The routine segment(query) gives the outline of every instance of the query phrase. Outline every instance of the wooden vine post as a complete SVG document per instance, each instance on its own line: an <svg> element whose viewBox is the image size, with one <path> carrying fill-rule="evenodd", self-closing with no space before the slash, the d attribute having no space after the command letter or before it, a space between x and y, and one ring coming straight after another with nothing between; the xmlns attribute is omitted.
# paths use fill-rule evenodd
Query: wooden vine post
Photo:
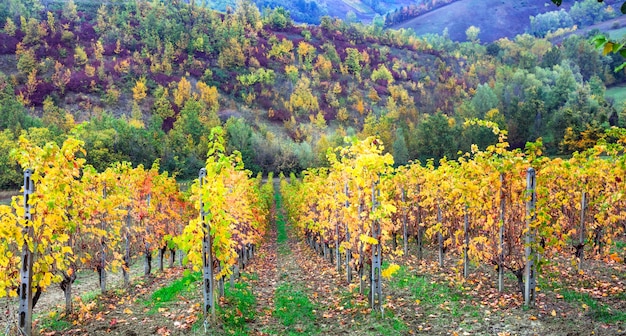
<svg viewBox="0 0 626 336"><path fill-rule="evenodd" d="M465 208L464 217L464 249L463 264L464 266L463 271L463 275L466 279L469 275L469 258L468 254L469 250L469 224L468 207L466 204Z"/></svg>
<svg viewBox="0 0 626 336"><path fill-rule="evenodd" d="M423 260L423 230L421 226L421 207L419 202L416 202L416 231L415 236L416 234L417 254L418 260L421 261ZM416 190L417 188L417 195L421 194L420 193L420 185L418 184Z"/></svg>
<svg viewBox="0 0 626 336"><path fill-rule="evenodd" d="M335 248L334 250L336 266L336 271L341 274L341 261L340 246L340 242L339 235L340 231L339 226L340 226L339 213L336 213L335 228ZM334 211L339 212L339 208Z"/></svg>
<svg viewBox="0 0 626 336"><path fill-rule="evenodd" d="M206 318L210 314L211 323L215 323L216 316L215 313L214 285L212 251L212 245L210 233L210 227L207 221L207 214L204 209L204 202L202 198L202 189L207 173L206 168L201 168L199 174L200 196L200 216L203 229L202 251L203 271L203 290L204 300L203 311ZM245 251L244 255L248 253Z"/></svg>
<svg viewBox="0 0 626 336"><path fill-rule="evenodd" d="M150 275L152 266L152 254L150 242L147 238L146 236L150 235L149 228L148 224L147 226L146 224L145 228L147 232L144 236L144 252L145 256L144 263L144 274L147 278ZM147 196L147 200L146 201L148 210L150 207L151 199L151 195L150 192Z"/></svg>
<svg viewBox="0 0 626 336"><path fill-rule="evenodd" d="M359 293L365 296L365 288L366 284L365 275L365 271L364 248L364 242L359 238L359 259L358 264L360 267L358 268L359 288ZM362 234L365 230L364 225L364 221L361 217L361 213L363 209L362 206L362 200L359 196L358 216L360 225L360 233Z"/></svg>
<svg viewBox="0 0 626 336"><path fill-rule="evenodd" d="M125 247L123 260L124 264L122 268L124 283L125 288L130 286L130 241L131 219L131 206L129 205L127 206L126 223L126 228L124 234Z"/></svg>
<svg viewBox="0 0 626 336"><path fill-rule="evenodd" d="M34 233L31 224L32 217L29 202L30 197L34 192L34 184L31 178L33 172L29 169L25 169L24 174L23 196L24 202L24 218L26 221L23 231L24 241L22 247L20 275L20 281L18 321L18 325L20 333L26 336L32 335L32 310L33 294L32 287L33 265L33 252L30 251L27 240L31 239Z"/></svg>
<svg viewBox="0 0 626 336"><path fill-rule="evenodd" d="M351 250L349 248L345 250L345 259L346 275L346 279L348 283L352 283L352 268L350 264L352 255ZM347 181L344 185L344 192L346 196L346 200L344 205L347 210L350 206L349 199L349 192L348 185ZM346 232L345 233L345 241L350 242L350 231L347 223L344 223Z"/></svg>
<svg viewBox="0 0 626 336"><path fill-rule="evenodd" d="M536 217L535 213L536 201L536 172L532 167L527 169L527 192L526 215L526 231L525 244L526 242L525 253L526 263L524 273L524 302L526 306L533 306L535 298L536 274L536 262L532 245L535 240L535 232L531 231L531 226Z"/></svg>
<svg viewBox="0 0 626 336"><path fill-rule="evenodd" d="M587 204L586 195L585 189L582 192L580 219L580 226L579 243L576 249L577 256L578 262L578 271L582 270L582 266L584 258L585 233L585 212Z"/></svg>
<svg viewBox="0 0 626 336"><path fill-rule="evenodd" d="M438 255L439 267L442 268L444 267L444 248L442 231L443 227L442 220L442 215L440 206L437 203L437 222L440 226L438 232L437 231L438 245Z"/></svg>
<svg viewBox="0 0 626 336"><path fill-rule="evenodd" d="M500 175L501 188L500 191L500 221L499 236L498 259L498 291L501 292L504 290L504 243L505 221L505 207L506 203L505 196L505 180L504 175L502 172Z"/></svg>
<svg viewBox="0 0 626 336"><path fill-rule="evenodd" d="M372 223L372 235L378 242L372 245L371 268L371 286L370 297L372 309L376 311L377 310L382 312L383 307L382 302L382 292L381 273L382 261L381 226L379 220L375 219ZM372 213L376 211L377 206L376 189L377 182L372 185Z"/></svg>
<svg viewBox="0 0 626 336"><path fill-rule="evenodd" d="M106 293L106 235L102 235L100 243L101 244L101 248L100 263L98 267L99 281L101 293ZM100 227L103 232L106 232L105 214L102 214L100 220ZM107 198L106 186L103 186L103 201Z"/></svg>
<svg viewBox="0 0 626 336"><path fill-rule="evenodd" d="M401 199L403 206L402 222L403 234L403 251L404 255L407 255L408 251L408 240L407 219L407 214L408 208L405 203L406 201L406 193L404 187L402 187L401 192Z"/></svg>

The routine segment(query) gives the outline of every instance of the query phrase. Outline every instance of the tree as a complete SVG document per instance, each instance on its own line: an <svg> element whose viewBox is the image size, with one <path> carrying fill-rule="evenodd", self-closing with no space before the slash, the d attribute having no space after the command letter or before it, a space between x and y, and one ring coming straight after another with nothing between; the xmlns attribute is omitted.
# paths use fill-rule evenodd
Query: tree
<svg viewBox="0 0 626 336"><path fill-rule="evenodd" d="M153 107L153 114L159 117L163 120L174 116L174 111L172 108L169 98L169 92L168 88L160 86L155 90L154 95L156 100Z"/></svg>
<svg viewBox="0 0 626 336"><path fill-rule="evenodd" d="M479 43L480 41L478 38L479 33L480 35L480 28L473 26L471 26L465 31L467 39L468 40L473 43Z"/></svg>
<svg viewBox="0 0 626 336"><path fill-rule="evenodd" d="M472 105L478 114L478 118L482 118L486 112L498 106L499 101L497 96L493 90L489 85L485 84L480 84L477 88L474 97L472 97L471 102Z"/></svg>
<svg viewBox="0 0 626 336"><path fill-rule="evenodd" d="M17 28L15 24L11 18L7 18L4 28L5 35L6 34L10 36L14 36L16 32Z"/></svg>
<svg viewBox="0 0 626 336"><path fill-rule="evenodd" d="M605 56L609 53L619 53L622 57L626 58L626 45L625 45L614 40L612 40L601 34L595 37L594 40L597 49L602 49ZM626 2L623 2L620 8L621 14L626 14ZM624 62L616 68L615 71L616 72L620 71L626 67L626 62ZM552 0L552 2L559 6L562 4L562 0ZM603 2L603 0L597 0L597 2Z"/></svg>
<svg viewBox="0 0 626 336"><path fill-rule="evenodd" d="M434 158L436 162L443 157L454 158L456 155L456 148L457 148L455 132L451 125L450 119L441 113L437 113L426 118L417 126L415 137L416 142L415 147L417 158L424 162L430 158Z"/></svg>
<svg viewBox="0 0 626 336"><path fill-rule="evenodd" d="M23 104L19 102L14 92L13 87L5 76L0 72L0 88L5 88L0 91L0 130L10 129L15 134L19 134L20 129L25 129L32 125L32 119L27 115Z"/></svg>
<svg viewBox="0 0 626 336"><path fill-rule="evenodd" d="M76 65L81 66L87 64L88 60L87 54L81 46L76 46L75 49L74 57Z"/></svg>
<svg viewBox="0 0 626 336"><path fill-rule="evenodd" d="M173 93L174 99L174 103L178 106L182 108L187 100L190 98L191 94L191 85L189 81L184 77L182 77Z"/></svg>
<svg viewBox="0 0 626 336"><path fill-rule="evenodd" d="M61 63L57 61L54 67L54 72L52 76L52 82L60 91L61 95L64 95L65 89L71 78L71 70L64 67Z"/></svg>
<svg viewBox="0 0 626 336"><path fill-rule="evenodd" d="M6 129L0 133L0 190L12 189L16 189L20 182L21 175L18 169L19 167L15 160L11 159L10 154L12 150L17 148L17 143L11 131Z"/></svg>
<svg viewBox="0 0 626 336"><path fill-rule="evenodd" d="M545 37L548 32L554 31L560 28L568 28L573 26L574 22L571 17L569 13L562 9L558 11L552 11L530 17L530 26L529 33L537 37Z"/></svg>
<svg viewBox="0 0 626 336"><path fill-rule="evenodd" d="M270 26L271 28L279 30L283 29L292 24L291 19L288 12L282 7L277 7L273 9L266 8L263 13L263 23Z"/></svg>
<svg viewBox="0 0 626 336"><path fill-rule="evenodd" d="M402 165L407 163L409 159L409 155L408 150L404 136L403 128L398 127L395 134L395 139L392 146L393 152L394 162L396 166Z"/></svg>
<svg viewBox="0 0 626 336"><path fill-rule="evenodd" d="M220 68L224 69L234 67L238 67L245 66L246 58L244 54L245 47L235 38L231 38L226 45L226 46L220 53L218 59L218 64Z"/></svg>
<svg viewBox="0 0 626 336"><path fill-rule="evenodd" d="M146 99L147 93L146 79L145 77L141 77L138 81L137 79L135 86L132 89L134 102L135 101L138 105L145 97Z"/></svg>
<svg viewBox="0 0 626 336"><path fill-rule="evenodd" d="M360 74L362 67L361 63L363 60L362 58L362 54L357 50L359 49L351 48L346 48L346 52L345 65L351 73L355 74Z"/></svg>
<svg viewBox="0 0 626 336"><path fill-rule="evenodd" d="M319 110L319 106L317 97L312 92L310 87L311 81L306 77L302 77L298 82L294 91L291 95L289 101L290 110L297 115L302 113L315 112Z"/></svg>
<svg viewBox="0 0 626 336"><path fill-rule="evenodd" d="M73 0L69 0L63 8L62 13L63 18L64 18L69 21L76 21L79 19L77 11L77 7L74 1Z"/></svg>
<svg viewBox="0 0 626 336"><path fill-rule="evenodd" d="M372 72L371 76L371 80L375 82L379 80L385 80L389 84L393 83L394 79L391 72L389 71L385 65L386 64L380 64L378 68L373 71Z"/></svg>
<svg viewBox="0 0 626 336"><path fill-rule="evenodd" d="M214 114L218 113L219 107L219 95L216 87L210 86L199 80L196 84L196 88L199 94L199 100L205 104L207 112ZM207 122L211 118L206 115L201 115L202 120Z"/></svg>
<svg viewBox="0 0 626 336"><path fill-rule="evenodd" d="M227 121L225 125L226 135L226 147L227 153L233 153L238 150L241 154L244 165L245 166L254 171L258 171L258 167L253 168L253 158L255 150L252 145L252 137L253 131L251 127L246 123L244 119L231 117Z"/></svg>
<svg viewBox="0 0 626 336"><path fill-rule="evenodd" d="M22 75L26 76L34 71L36 71L38 67L37 59L35 55L35 51L31 48L26 47L19 42L16 52L16 56L18 57L17 68Z"/></svg>

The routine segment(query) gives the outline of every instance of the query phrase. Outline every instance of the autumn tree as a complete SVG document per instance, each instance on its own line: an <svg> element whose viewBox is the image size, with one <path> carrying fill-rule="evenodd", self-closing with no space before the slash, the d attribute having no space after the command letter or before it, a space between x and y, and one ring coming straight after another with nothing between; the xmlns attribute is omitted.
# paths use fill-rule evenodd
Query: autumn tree
<svg viewBox="0 0 626 336"><path fill-rule="evenodd" d="M371 78L372 81L385 80L388 84L392 84L394 80L394 79L391 73L384 64L381 64L378 68L372 71Z"/></svg>
<svg viewBox="0 0 626 336"><path fill-rule="evenodd" d="M147 93L146 79L145 77L141 77L140 79L135 82L135 86L132 89L134 102L135 101L138 105L145 97L146 99Z"/></svg>
<svg viewBox="0 0 626 336"><path fill-rule="evenodd" d="M306 77L302 77L297 83L293 93L291 94L289 102L290 110L297 115L304 113L314 112L318 110L319 106L317 98L312 92L310 86L310 80Z"/></svg>
<svg viewBox="0 0 626 336"><path fill-rule="evenodd" d="M188 80L184 77L182 77L173 93L174 98L174 102L177 106L182 107L185 103L191 96L191 85Z"/></svg>

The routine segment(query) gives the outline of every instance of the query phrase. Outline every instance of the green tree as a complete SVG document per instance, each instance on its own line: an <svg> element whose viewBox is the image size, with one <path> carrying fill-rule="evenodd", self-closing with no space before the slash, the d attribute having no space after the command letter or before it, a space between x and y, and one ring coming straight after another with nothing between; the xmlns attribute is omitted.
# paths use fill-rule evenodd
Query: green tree
<svg viewBox="0 0 626 336"><path fill-rule="evenodd" d="M21 179L20 168L16 161L11 158L10 154L12 150L18 147L14 134L10 130L6 129L0 133L0 190L13 189L18 187Z"/></svg>
<svg viewBox="0 0 626 336"><path fill-rule="evenodd" d="M13 87L7 77L0 71L0 131L10 129L16 136L23 129L33 126L39 126L40 124L39 120L29 116L24 107L16 98Z"/></svg>
<svg viewBox="0 0 626 336"><path fill-rule="evenodd" d="M346 52L345 65L350 73L355 74L360 74L362 67L361 63L363 60L362 61L362 56L358 49L352 48L346 48Z"/></svg>
<svg viewBox="0 0 626 336"><path fill-rule="evenodd" d="M291 17L289 16L289 12L282 7L277 7L273 9L266 8L263 13L263 24L278 30L286 28L292 24Z"/></svg>
<svg viewBox="0 0 626 336"><path fill-rule="evenodd" d="M474 97L472 97L471 102L472 105L478 114L478 118L483 118L484 114L488 111L498 106L499 100L497 96L493 90L489 85L485 84L480 84L477 88Z"/></svg>
<svg viewBox="0 0 626 336"><path fill-rule="evenodd" d="M253 145L252 141L253 129L246 123L244 119L231 117L227 121L224 127L227 134L227 144L226 148L228 153L232 153L237 150L241 153L244 166L254 172L259 172L259 167L254 162L254 155L255 149L251 146Z"/></svg>
<svg viewBox="0 0 626 336"><path fill-rule="evenodd" d="M392 146L393 151L394 163L397 166L399 166L407 163L409 159L409 155L407 146L404 135L403 129L400 126L396 131L395 135L395 139Z"/></svg>
<svg viewBox="0 0 626 336"><path fill-rule="evenodd" d="M389 71L385 65L386 64L380 64L378 68L373 71L372 70L371 79L373 81L382 80L386 80L388 84L389 84L393 83L394 79L391 72Z"/></svg>
<svg viewBox="0 0 626 336"><path fill-rule="evenodd" d="M456 133L454 129L451 125L452 121L442 113L438 113L427 117L416 127L414 136L415 142L414 147L415 155L420 161L424 162L433 157L436 162L444 157L452 159L456 157L457 153Z"/></svg>

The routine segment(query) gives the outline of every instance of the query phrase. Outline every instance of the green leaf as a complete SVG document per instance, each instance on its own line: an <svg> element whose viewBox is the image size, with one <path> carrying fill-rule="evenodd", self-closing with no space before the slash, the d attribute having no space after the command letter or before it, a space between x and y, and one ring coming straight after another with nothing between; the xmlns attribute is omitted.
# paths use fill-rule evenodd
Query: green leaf
<svg viewBox="0 0 626 336"><path fill-rule="evenodd" d="M614 72L616 72L616 73L624 69L625 66L626 68L626 62L623 63L619 66L616 68L615 68Z"/></svg>
<svg viewBox="0 0 626 336"><path fill-rule="evenodd" d="M623 13L621 14L626 14L626 2L624 2L621 7L620 10Z"/></svg>
<svg viewBox="0 0 626 336"><path fill-rule="evenodd" d="M607 43L607 39L606 36L602 35L596 35L593 39L592 41L594 42L596 48L598 49L602 47Z"/></svg>

